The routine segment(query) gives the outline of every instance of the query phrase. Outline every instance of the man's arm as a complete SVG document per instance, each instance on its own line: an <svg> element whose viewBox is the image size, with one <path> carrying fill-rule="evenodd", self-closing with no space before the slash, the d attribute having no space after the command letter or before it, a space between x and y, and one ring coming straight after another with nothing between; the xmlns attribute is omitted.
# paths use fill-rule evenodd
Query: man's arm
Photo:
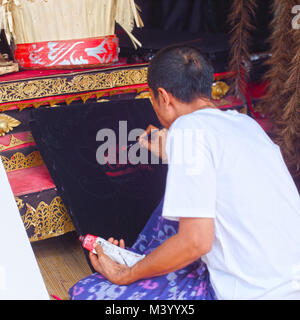
<svg viewBox="0 0 300 320"><path fill-rule="evenodd" d="M159 158L160 158L165 162L163 163L167 163L166 144L168 130L164 128L165 129L160 129L150 124L145 131L139 138L139 143L142 147L147 149L154 154Z"/></svg>
<svg viewBox="0 0 300 320"><path fill-rule="evenodd" d="M107 279L113 283L120 285L127 285L140 279L153 277L169 273L173 271L181 269L199 258L210 251L214 237L214 218L181 218L179 224L179 229L177 234L171 237L131 268L117 263L113 261L107 256L103 252L100 246L96 246L96 250L99 255L90 254L91 262L96 271L103 275Z"/></svg>

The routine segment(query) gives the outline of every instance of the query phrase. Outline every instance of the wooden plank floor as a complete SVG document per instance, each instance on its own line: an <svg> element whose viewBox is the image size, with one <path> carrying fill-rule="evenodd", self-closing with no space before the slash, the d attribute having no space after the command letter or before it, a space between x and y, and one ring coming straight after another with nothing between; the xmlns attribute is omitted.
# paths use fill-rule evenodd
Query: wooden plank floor
<svg viewBox="0 0 300 320"><path fill-rule="evenodd" d="M65 235L32 243L32 247L36 257L43 277L48 291L49 295L55 295L64 300L68 300L68 290L79 280L91 274L92 272L87 262L79 241L75 232L70 232Z"/></svg>

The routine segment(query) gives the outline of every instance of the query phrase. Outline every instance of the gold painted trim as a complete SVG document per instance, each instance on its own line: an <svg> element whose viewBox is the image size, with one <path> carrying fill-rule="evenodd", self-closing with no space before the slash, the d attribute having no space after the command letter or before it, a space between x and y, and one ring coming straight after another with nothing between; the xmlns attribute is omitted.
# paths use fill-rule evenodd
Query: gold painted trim
<svg viewBox="0 0 300 320"><path fill-rule="evenodd" d="M56 196L48 206L44 201L40 202L36 208L27 203L26 204L26 213L22 217L22 218L26 231L33 227L34 229L33 235L28 239L32 242L42 240L58 236L71 231L74 231L75 229L67 210L60 197Z"/></svg>
<svg viewBox="0 0 300 320"><path fill-rule="evenodd" d="M24 207L24 203L23 200L18 197L15 197L15 200L17 204L19 210L20 210Z"/></svg>
<svg viewBox="0 0 300 320"><path fill-rule="evenodd" d="M70 79L66 77L56 78L37 79L33 80L18 82L2 83L0 87L0 103L15 102L26 100L42 98L67 94L74 94L82 92L86 92L109 89L120 87L143 84L147 83L147 67L139 69L119 70L108 73L103 72L92 74L85 74L77 75Z"/></svg>
<svg viewBox="0 0 300 320"><path fill-rule="evenodd" d="M151 100L150 92L148 91L143 91L145 92L141 92L140 94L135 97L135 99L149 99Z"/></svg>
<svg viewBox="0 0 300 320"><path fill-rule="evenodd" d="M121 66L113 66L106 68L88 69L83 69L79 71L78 70L73 72L68 72L60 74L60 76L74 76L80 74L80 75L85 74L89 74L92 72L94 73L103 71L104 69L106 72L110 72L120 70L131 70L135 68L148 68L146 67L150 64L146 63L142 63L144 64L133 64L125 66L119 67ZM56 75L50 74L52 75L49 75L35 76L34 79L39 79L52 78ZM17 80L10 80L6 81L2 81L5 83L12 83L16 81Z"/></svg>
<svg viewBox="0 0 300 320"><path fill-rule="evenodd" d="M44 164L43 160L39 152L40 151L34 151L26 156L23 154L19 152L15 153L10 159L4 156L1 156L4 167L6 171L6 172L10 172L22 169L30 168L39 166Z"/></svg>

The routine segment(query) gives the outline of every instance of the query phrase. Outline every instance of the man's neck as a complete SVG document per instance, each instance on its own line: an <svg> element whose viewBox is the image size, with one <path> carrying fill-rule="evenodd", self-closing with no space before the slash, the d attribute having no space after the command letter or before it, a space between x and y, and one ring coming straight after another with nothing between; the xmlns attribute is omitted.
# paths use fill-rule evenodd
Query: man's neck
<svg viewBox="0 0 300 320"><path fill-rule="evenodd" d="M212 101L208 99L197 99L191 103L191 109L193 109L193 111L204 109L211 108L216 108L216 107Z"/></svg>
<svg viewBox="0 0 300 320"><path fill-rule="evenodd" d="M188 104L185 104L181 106L178 108L179 113L179 117L180 116L191 113L198 110L206 109L210 108L215 109L216 107L212 101L208 99L195 99L195 100Z"/></svg>

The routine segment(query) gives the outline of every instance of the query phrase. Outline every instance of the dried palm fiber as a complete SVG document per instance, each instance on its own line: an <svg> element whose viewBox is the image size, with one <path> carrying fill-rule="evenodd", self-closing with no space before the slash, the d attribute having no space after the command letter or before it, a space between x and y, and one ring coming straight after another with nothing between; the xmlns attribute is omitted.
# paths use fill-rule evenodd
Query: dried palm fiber
<svg viewBox="0 0 300 320"><path fill-rule="evenodd" d="M125 30L129 35L132 41L139 43L131 33L133 29L135 21L138 26L142 26L141 18L138 13L137 8L133 0L0 0L0 26L4 29L8 42L13 37L15 44L26 43L32 43L44 41L54 41L98 37L115 34L115 22L117 21Z"/></svg>
<svg viewBox="0 0 300 320"><path fill-rule="evenodd" d="M266 93L261 103L261 109L265 115L270 118L277 119L282 107L286 102L282 89L288 77L288 71L291 60L293 56L293 51L294 43L292 37L287 36L290 34L292 17L291 9L297 2L297 0L274 0L271 6L271 9L273 14L273 18L270 26L272 31L269 39L271 56L266 63L269 68L264 76L264 80L267 84Z"/></svg>
<svg viewBox="0 0 300 320"><path fill-rule="evenodd" d="M299 131L300 125L299 110L299 96L300 84L299 80L300 60L300 46L299 31L293 30L291 24L293 18L292 9L299 2L296 0L274 0L272 5L273 17L271 25L272 29L272 33L269 40L271 47L271 57L267 62L269 69L265 75L264 80L267 84L266 94L261 103L263 113L271 119L273 127L270 134L275 143L280 146L285 160L289 168L295 175L300 174L296 167L299 167L300 156L299 143Z"/></svg>
<svg viewBox="0 0 300 320"><path fill-rule="evenodd" d="M255 15L255 10L257 5L255 0L233 0L231 8L231 12L228 17L228 21L231 27L231 38L230 40L231 48L230 52L231 58L229 65L230 70L236 73L236 74L231 83L231 91L238 97L244 100L244 96L246 91L246 82L248 78L248 74L246 66L249 67L251 63L249 51L250 33L254 28L252 21Z"/></svg>
<svg viewBox="0 0 300 320"><path fill-rule="evenodd" d="M132 35L131 31L133 30L134 26L134 21L136 25L139 28L144 26L143 22L138 12L139 9L134 2L134 0L117 0L116 22L119 23L126 32L131 39L136 48L136 44L140 46L141 46L141 43Z"/></svg>
<svg viewBox="0 0 300 320"><path fill-rule="evenodd" d="M294 176L300 176L300 30L293 30L292 27L288 35L293 41L294 55L290 62L288 70L288 77L282 89L282 100L285 99L284 104L280 106L280 113L274 113L277 115L274 121L273 133L275 137L274 140L280 147L287 164Z"/></svg>

